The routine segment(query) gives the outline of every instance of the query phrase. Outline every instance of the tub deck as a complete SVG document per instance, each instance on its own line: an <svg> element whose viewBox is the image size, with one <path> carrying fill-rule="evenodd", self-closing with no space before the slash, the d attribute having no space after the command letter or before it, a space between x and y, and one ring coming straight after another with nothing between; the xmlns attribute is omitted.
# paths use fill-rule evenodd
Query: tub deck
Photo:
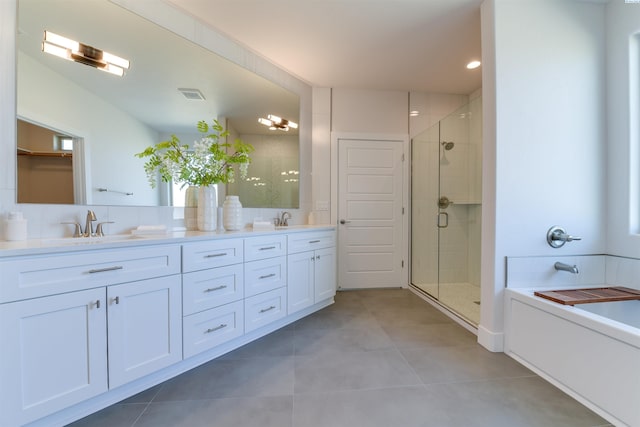
<svg viewBox="0 0 640 427"><path fill-rule="evenodd" d="M640 300L640 290L617 286L619 287L609 287L559 290L541 291L535 291L534 295L565 305L571 305L593 303L621 301L636 300Z"/></svg>

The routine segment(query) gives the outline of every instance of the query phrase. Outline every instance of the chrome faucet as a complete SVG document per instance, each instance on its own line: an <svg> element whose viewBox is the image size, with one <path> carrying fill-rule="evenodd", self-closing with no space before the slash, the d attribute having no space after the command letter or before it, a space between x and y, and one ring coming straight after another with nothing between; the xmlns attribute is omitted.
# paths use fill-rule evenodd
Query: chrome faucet
<svg viewBox="0 0 640 427"><path fill-rule="evenodd" d="M281 215L281 216L278 220L278 225L281 226L288 226L288 220L292 218L290 213L288 211L284 211Z"/></svg>
<svg viewBox="0 0 640 427"><path fill-rule="evenodd" d="M97 219L95 214L93 210L88 210L87 214L85 227L83 235L85 237L89 237L94 236L93 225L93 221L96 221Z"/></svg>
<svg viewBox="0 0 640 427"><path fill-rule="evenodd" d="M571 265L560 262L556 262L553 267L558 271L565 271L569 272L573 274L577 274L580 272L579 271L576 265Z"/></svg>

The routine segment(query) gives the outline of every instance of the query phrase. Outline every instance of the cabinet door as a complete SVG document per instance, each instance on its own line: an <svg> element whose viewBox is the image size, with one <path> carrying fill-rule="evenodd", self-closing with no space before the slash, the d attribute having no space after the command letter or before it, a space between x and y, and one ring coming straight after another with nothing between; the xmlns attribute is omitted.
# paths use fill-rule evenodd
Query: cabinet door
<svg viewBox="0 0 640 427"><path fill-rule="evenodd" d="M99 394L107 390L107 368L105 287L1 305L0 314L0 426L22 425Z"/></svg>
<svg viewBox="0 0 640 427"><path fill-rule="evenodd" d="M288 314L294 313L304 308L311 306L314 302L314 267L315 253L312 251L288 255L287 270L287 286Z"/></svg>
<svg viewBox="0 0 640 427"><path fill-rule="evenodd" d="M180 275L176 275L107 287L108 317L109 387L113 388L148 374L182 360L182 339L181 282Z"/></svg>
<svg viewBox="0 0 640 427"><path fill-rule="evenodd" d="M336 255L335 248L332 247L315 251L314 265L314 276L315 280L314 293L315 291L314 300L316 303L334 296L336 292Z"/></svg>

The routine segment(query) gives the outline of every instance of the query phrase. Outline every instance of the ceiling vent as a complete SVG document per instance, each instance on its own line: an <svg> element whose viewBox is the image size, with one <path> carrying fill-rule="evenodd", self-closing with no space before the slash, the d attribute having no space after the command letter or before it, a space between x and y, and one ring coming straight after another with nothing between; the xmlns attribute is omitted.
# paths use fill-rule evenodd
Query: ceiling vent
<svg viewBox="0 0 640 427"><path fill-rule="evenodd" d="M205 100L205 98L203 94L197 89L185 88L178 88L179 91L189 100Z"/></svg>

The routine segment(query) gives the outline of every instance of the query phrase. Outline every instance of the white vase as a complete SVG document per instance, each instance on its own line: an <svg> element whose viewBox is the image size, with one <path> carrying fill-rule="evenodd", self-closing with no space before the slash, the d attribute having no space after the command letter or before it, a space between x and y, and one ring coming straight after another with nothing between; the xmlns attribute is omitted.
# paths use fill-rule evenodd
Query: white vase
<svg viewBox="0 0 640 427"><path fill-rule="evenodd" d="M225 230L230 231L236 231L242 229L242 205L239 200L238 196L226 196L225 200L223 204L223 223Z"/></svg>
<svg viewBox="0 0 640 427"><path fill-rule="evenodd" d="M217 187L215 184L210 186L203 186L199 187L198 192L197 223L198 230L203 231L215 231L217 227Z"/></svg>
<svg viewBox="0 0 640 427"><path fill-rule="evenodd" d="M185 226L187 230L198 230L197 221L198 192L198 186L188 186L185 193L185 199L184 216Z"/></svg>

